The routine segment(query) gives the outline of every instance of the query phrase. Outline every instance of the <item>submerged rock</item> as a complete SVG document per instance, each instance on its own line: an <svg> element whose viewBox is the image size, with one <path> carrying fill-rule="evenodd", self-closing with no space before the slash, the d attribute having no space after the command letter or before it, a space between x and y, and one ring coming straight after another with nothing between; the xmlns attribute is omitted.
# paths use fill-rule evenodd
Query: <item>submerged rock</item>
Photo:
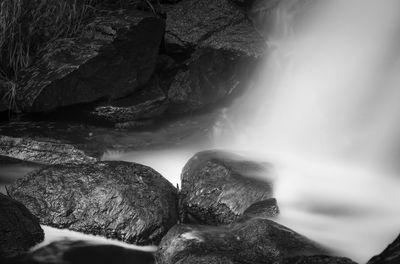
<svg viewBox="0 0 400 264"><path fill-rule="evenodd" d="M125 242L143 245L159 242L162 237L177 221L177 191L169 182L153 169L139 164L124 162L111 161L92 164L70 165L72 164L48 166L32 173L7 188L10 196L26 205L40 220L42 224L58 228L72 230L121 240Z"/></svg>
<svg viewBox="0 0 400 264"><path fill-rule="evenodd" d="M182 172L182 187L180 195L180 202L183 209L183 217L185 222L190 221L191 217L201 223L212 224L230 223L240 217L248 207L257 202L272 198L273 194L272 185L268 180L267 176L271 176L271 168L269 164L262 164L249 161L240 156L220 151L205 151L197 154L187 162ZM265 208L265 212L271 211L271 217L276 215L276 203L271 203ZM265 181L259 178L265 174Z"/></svg>
<svg viewBox="0 0 400 264"><path fill-rule="evenodd" d="M20 138L0 135L0 155L18 159L26 161L44 164L80 163L93 163L97 161L97 159L87 155L82 151L71 145L62 143L47 141L40 141L28 138Z"/></svg>
<svg viewBox="0 0 400 264"><path fill-rule="evenodd" d="M66 240L64 241L57 241L36 250L30 254L20 263L31 263L38 264L42 263L51 264L57 264L61 263L66 264L86 264L90 263L103 264L101 263L107 264L111 263L116 264L129 264L133 263L138 264L154 264L154 257L152 252L135 249L126 248L118 246L92 243L85 241L76 241Z"/></svg>
<svg viewBox="0 0 400 264"><path fill-rule="evenodd" d="M154 17L150 14L137 11L121 10L117 11L103 11L97 15L93 21L88 25L84 35L78 38L57 40L45 49L34 64L21 74L21 81L17 91L18 105L26 112L45 112L54 110L58 108L76 104L92 102L105 98L120 98L133 92L150 79L155 67L161 41L163 37L165 25L163 20Z"/></svg>
<svg viewBox="0 0 400 264"><path fill-rule="evenodd" d="M378 255L373 257L368 263L369 264L396 264L400 263L400 236L398 236L383 252Z"/></svg>
<svg viewBox="0 0 400 264"><path fill-rule="evenodd" d="M10 198L10 197L0 194L0 260L4 258L14 258L24 254L29 248L44 240L44 233L39 224L39 220L21 203Z"/></svg>
<svg viewBox="0 0 400 264"><path fill-rule="evenodd" d="M212 256L221 260L221 263L258 263L266 264L279 263L285 258L297 256L304 256L320 254L327 254L326 250L319 246L315 243L287 228L267 219L257 218L251 218L251 219L229 225L216 227L206 226L178 225L171 229L161 242L156 257L159 264L191 263L184 261L190 258L196 258L200 259Z"/></svg>

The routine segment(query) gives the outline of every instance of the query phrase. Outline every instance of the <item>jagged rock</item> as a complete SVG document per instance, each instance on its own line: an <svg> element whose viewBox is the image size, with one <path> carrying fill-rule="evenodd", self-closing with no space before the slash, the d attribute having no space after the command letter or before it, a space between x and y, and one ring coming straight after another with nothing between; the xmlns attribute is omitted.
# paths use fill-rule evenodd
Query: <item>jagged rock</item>
<svg viewBox="0 0 400 264"><path fill-rule="evenodd" d="M45 164L79 163L93 163L97 161L97 159L86 155L83 151L78 149L72 145L48 141L40 141L28 138L19 138L1 135L0 136L0 155L27 161Z"/></svg>
<svg viewBox="0 0 400 264"><path fill-rule="evenodd" d="M17 90L18 105L26 112L46 112L62 107L76 104L92 102L105 98L119 98L130 94L149 80L154 70L161 41L163 37L165 24L163 20L154 17L150 14L137 11L121 10L117 11L104 11L96 16L88 26L82 37L71 39L64 39L58 40L44 50L34 64L21 74L21 81Z"/></svg>
<svg viewBox="0 0 400 264"><path fill-rule="evenodd" d="M65 240L63 241L57 241L36 250L30 254L20 263L31 263L38 264L42 263L51 264L88 264L86 263L107 264L111 263L118 264L126 264L130 263L141 264L154 264L154 257L152 252L125 248L113 245L96 244L85 241L77 241Z"/></svg>
<svg viewBox="0 0 400 264"><path fill-rule="evenodd" d="M200 223L213 224L230 223L241 216L249 206L256 202L262 201L271 198L273 194L271 181L259 179L260 175L270 176L271 172L270 165L251 162L240 156L220 151L205 151L197 154L192 158L188 162L183 169L181 177L182 181L182 187L180 195L180 202L183 209L183 217L184 221L189 221L192 217ZM273 203L270 207L274 208L277 206Z"/></svg>
<svg viewBox="0 0 400 264"><path fill-rule="evenodd" d="M111 161L92 164L73 165L69 164L48 166L32 173L7 188L10 196L26 205L40 220L42 224L62 229L66 228L72 230L91 234L100 235L136 244L144 244L157 243L162 237L177 221L177 191L169 182L153 169L139 164L125 162Z"/></svg>
<svg viewBox="0 0 400 264"><path fill-rule="evenodd" d="M178 263L192 256L198 257L209 256L214 256L227 259L235 263L258 263L267 264L278 263L285 258L297 256L304 256L320 254L326 254L327 251L315 243L287 228L267 219L257 218L252 218L245 221L223 226L216 227L206 226L180 225L174 226L161 241L156 257L159 264L173 264Z"/></svg>
<svg viewBox="0 0 400 264"><path fill-rule="evenodd" d="M396 264L400 263L400 236L398 236L383 252L378 255L373 257L368 263L369 264Z"/></svg>
<svg viewBox="0 0 400 264"><path fill-rule="evenodd" d="M44 240L44 233L39 224L39 220L33 215L29 211L23 204L14 200L7 196L0 194L0 260L4 258L14 258L23 254L31 247Z"/></svg>
<svg viewBox="0 0 400 264"><path fill-rule="evenodd" d="M185 0L167 10L166 43L167 51L180 50L194 50L190 58L184 62L185 67L177 73L167 95L171 104L170 111L174 113L186 113L195 111L214 104L233 95L235 91L240 91L247 87L256 59L265 53L265 42L254 29L243 13L234 5L227 0L207 0L203 1Z"/></svg>
<svg viewBox="0 0 400 264"><path fill-rule="evenodd" d="M324 256L321 255L317 256L304 256L285 259L282 264L357 264L351 260L347 258L338 257Z"/></svg>

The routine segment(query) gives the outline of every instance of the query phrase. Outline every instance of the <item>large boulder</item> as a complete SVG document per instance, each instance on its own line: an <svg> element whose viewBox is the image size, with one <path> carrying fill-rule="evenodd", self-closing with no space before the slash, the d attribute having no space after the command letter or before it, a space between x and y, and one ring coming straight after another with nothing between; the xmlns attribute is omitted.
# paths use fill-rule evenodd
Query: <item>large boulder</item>
<svg viewBox="0 0 400 264"><path fill-rule="evenodd" d="M85 263L107 264L111 263L118 264L128 264L132 263L139 264L153 264L154 260L153 253L147 250L133 249L112 245L94 243L86 241L72 240L60 240L52 243L44 247L37 249L26 257L21 259L21 263L38 264L42 263L51 264L87 264Z"/></svg>
<svg viewBox="0 0 400 264"><path fill-rule="evenodd" d="M242 216L246 209L256 202L260 202L273 197L273 192L272 183L266 178L271 175L271 166L268 164L263 164L249 161L238 155L220 151L205 151L197 154L192 158L188 162L183 169L181 177L182 183L180 195L180 203L183 210L183 221L188 222L194 219L201 223L212 224L230 223ZM275 215L276 202L266 203L267 208L263 211L268 212L268 208L271 208L271 216ZM265 180L259 178L265 175Z"/></svg>
<svg viewBox="0 0 400 264"><path fill-rule="evenodd" d="M398 236L383 252L378 255L373 257L368 263L369 264L395 264L400 263L400 236Z"/></svg>
<svg viewBox="0 0 400 264"><path fill-rule="evenodd" d="M68 229L85 233L93 234L121 240L125 242L144 245L159 242L162 237L177 221L177 190L169 182L153 169L139 164L125 162L111 161L92 164L75 165L69 164L48 166L26 176L7 188L10 196L26 205L40 220L41 224L63 229Z"/></svg>
<svg viewBox="0 0 400 264"><path fill-rule="evenodd" d="M86 155L84 151L78 149L72 145L51 141L40 141L29 138L23 138L0 135L0 155L1 155L26 161L44 164L80 163L93 163L97 161L96 158Z"/></svg>
<svg viewBox="0 0 400 264"><path fill-rule="evenodd" d="M119 98L132 93L149 80L154 70L161 41L163 37L165 25L164 21L155 17L151 14L127 10L101 11L87 27L82 37L57 40L43 51L33 65L21 74L21 79L17 91L18 104L24 112L46 112L62 107L71 105L91 102L106 98Z"/></svg>
<svg viewBox="0 0 400 264"><path fill-rule="evenodd" d="M320 254L326 254L327 251L315 243L291 230L274 222L267 219L257 218L252 218L245 221L241 221L225 226L214 227L208 226L178 225L171 229L161 242L156 256L158 263L163 264L188 263L183 260L193 256L201 258L205 256L214 256L225 261L221 263L230 263L229 261L236 263L258 263L267 264L278 263L285 258L300 256L306 256Z"/></svg>
<svg viewBox="0 0 400 264"><path fill-rule="evenodd" d="M4 258L14 258L24 254L29 248L44 240L44 233L39 224L39 220L22 204L14 200L7 196L0 194L0 260Z"/></svg>
<svg viewBox="0 0 400 264"><path fill-rule="evenodd" d="M166 44L167 52L173 54L178 50L181 54L188 51L192 53L184 63L182 68L176 75L169 90L168 97L170 101L170 111L174 113L186 113L195 111L215 104L246 88L250 79L252 70L256 63L256 59L265 53L265 42L254 29L243 13L234 5L227 0L207 0L203 1L189 0L183 0L167 10L166 35Z"/></svg>

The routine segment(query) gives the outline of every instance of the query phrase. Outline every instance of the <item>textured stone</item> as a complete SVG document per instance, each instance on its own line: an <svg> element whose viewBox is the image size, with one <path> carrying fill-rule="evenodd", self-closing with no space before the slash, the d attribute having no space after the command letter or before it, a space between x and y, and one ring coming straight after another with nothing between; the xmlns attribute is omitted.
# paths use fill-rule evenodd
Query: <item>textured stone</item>
<svg viewBox="0 0 400 264"><path fill-rule="evenodd" d="M171 184L153 169L139 164L124 162L111 161L92 164L70 165L72 164L48 166L32 173L7 188L10 196L26 205L40 220L41 224L63 229L68 229L85 233L100 235L136 244L146 244L157 243L168 230L172 226L177 222L177 191Z"/></svg>
<svg viewBox="0 0 400 264"><path fill-rule="evenodd" d="M336 257L318 255L316 256L304 256L284 259L283 264L357 264L348 258Z"/></svg>
<svg viewBox="0 0 400 264"><path fill-rule="evenodd" d="M39 220L33 215L29 211L23 204L14 200L7 196L0 194L0 260L4 258L14 258L24 254L29 248L44 240L44 234L39 224Z"/></svg>
<svg viewBox="0 0 400 264"><path fill-rule="evenodd" d="M105 98L120 98L133 92L149 80L154 70L160 45L164 32L164 21L153 17L149 14L136 11L122 10L118 11L105 11L101 13L88 25L84 35L78 38L57 40L46 48L40 55L33 65L21 74L21 81L17 90L18 105L26 112L44 112L71 105L92 102Z"/></svg>
<svg viewBox="0 0 400 264"><path fill-rule="evenodd" d="M270 176L272 167L268 164L261 164L249 161L240 156L220 151L205 151L197 154L187 162L182 173L182 187L180 195L180 202L183 209L183 217L184 221L190 221L191 217L201 223L212 224L230 223L241 216L249 206L256 202L262 201L272 197L272 184L266 180L260 180L258 176L263 175ZM275 208L277 204L272 204L271 207Z"/></svg>
<svg viewBox="0 0 400 264"><path fill-rule="evenodd" d="M71 145L56 142L46 141L40 141L28 138L19 138L0 135L0 155L27 161L45 164L79 163L93 163L97 161L97 159L87 155L82 151Z"/></svg>
<svg viewBox="0 0 400 264"><path fill-rule="evenodd" d="M173 264L177 263L193 256L202 258L204 256L215 256L219 258L225 259L225 264L227 259L235 263L253 263L271 264L279 263L285 258L297 256L304 256L320 254L326 254L327 251L315 243L287 228L269 220L260 218L252 218L245 221L219 227L184 225L178 225L171 229L161 242L156 257L159 264Z"/></svg>
<svg viewBox="0 0 400 264"><path fill-rule="evenodd" d="M373 257L368 263L369 264L396 264L400 263L400 236L398 236L383 252L378 255Z"/></svg>

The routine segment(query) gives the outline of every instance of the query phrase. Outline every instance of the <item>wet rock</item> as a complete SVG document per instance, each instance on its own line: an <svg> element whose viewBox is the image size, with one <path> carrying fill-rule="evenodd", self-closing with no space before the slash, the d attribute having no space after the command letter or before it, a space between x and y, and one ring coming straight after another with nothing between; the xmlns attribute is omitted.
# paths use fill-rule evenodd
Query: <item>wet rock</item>
<svg viewBox="0 0 400 264"><path fill-rule="evenodd" d="M93 163L97 161L97 159L87 155L82 151L71 145L53 141L40 141L28 138L23 138L0 135L0 155L27 161L44 164L80 163Z"/></svg>
<svg viewBox="0 0 400 264"><path fill-rule="evenodd" d="M338 257L324 256L320 255L318 256L308 256L304 257L304 256L285 259L282 264L357 264L351 260L347 258Z"/></svg>
<svg viewBox="0 0 400 264"><path fill-rule="evenodd" d="M39 220L33 215L29 211L23 204L14 200L7 196L0 194L0 260L4 258L14 258L23 254L31 247L41 242L44 238L44 233L39 224Z"/></svg>
<svg viewBox="0 0 400 264"><path fill-rule="evenodd" d="M42 52L34 64L21 74L21 81L17 90L18 105L26 112L45 112L66 106L97 101L106 98L119 98L132 93L149 80L154 70L160 45L164 32L164 21L155 17L150 13L143 13L138 11L121 10L117 11L103 11L90 23L82 37L71 39L64 39L56 41Z"/></svg>
<svg viewBox="0 0 400 264"><path fill-rule="evenodd" d="M164 264L185 263L184 260L192 256L201 258L205 256L215 256L221 259L227 259L234 263L261 263L266 264L279 263L285 258L297 256L304 256L320 254L326 254L326 250L319 246L315 243L287 228L269 220L260 218L253 218L243 222L239 222L229 225L216 227L206 226L178 225L171 229L161 242L156 256L158 263ZM230 263L226 261L224 263Z"/></svg>
<svg viewBox="0 0 400 264"><path fill-rule="evenodd" d="M211 264L209 263L216 264L234 264L236 263L226 257L217 256L211 255L201 255L203 256L195 255L190 255L181 259L177 262L174 264Z"/></svg>
<svg viewBox="0 0 400 264"><path fill-rule="evenodd" d="M368 263L369 264L395 264L400 263L400 236L399 236L381 253L378 255L373 257Z"/></svg>
<svg viewBox="0 0 400 264"><path fill-rule="evenodd" d="M231 53L230 51L218 50L210 48L203 48L197 50L187 62L187 68L178 72L175 77L168 91L168 96L170 105L168 109L171 113L177 114L182 113L190 113L214 105L219 102L232 96L235 91L242 90L247 82L248 77L246 68L249 62L247 58Z"/></svg>
<svg viewBox="0 0 400 264"><path fill-rule="evenodd" d="M86 263L107 264L111 263L118 264L132 263L139 264L154 264L154 258L152 252L135 249L126 248L113 245L95 244L85 241L76 241L66 240L64 241L58 241L50 244L31 253L28 257L24 259L23 263L31 263L38 264L42 263L51 264L57 264L61 263L66 264L88 264Z"/></svg>
<svg viewBox="0 0 400 264"><path fill-rule="evenodd" d="M277 200L275 198L271 198L271 199L264 200L257 202L254 203L246 209L243 213L243 217L249 218L254 217L260 217L271 218L277 216L279 213L279 209L277 204Z"/></svg>
<svg viewBox="0 0 400 264"><path fill-rule="evenodd" d="M26 205L40 220L41 224L63 229L68 229L85 233L103 236L141 245L146 244L157 243L168 230L172 226L177 222L177 191L169 182L153 169L139 164L125 162L111 161L92 164L74 165L69 164L48 166L26 176L7 188L10 196Z"/></svg>
<svg viewBox="0 0 400 264"><path fill-rule="evenodd" d="M155 79L141 91L130 96L97 106L94 110L90 112L89 116L97 120L114 124L123 123L140 120L152 119L161 116L167 108L168 104L167 97L159 85L157 80Z"/></svg>
<svg viewBox="0 0 400 264"><path fill-rule="evenodd" d="M234 5L227 0L209 0L203 1L185 0L167 10L166 42L167 52L173 52L180 49L182 54L185 49L192 51L191 57L184 62L184 66L176 75L169 89L168 96L171 104L170 111L174 113L189 113L213 105L232 96L234 91L238 92L247 87L252 72L258 58L265 53L265 45L264 41L251 25L243 13Z"/></svg>
<svg viewBox="0 0 400 264"><path fill-rule="evenodd" d="M271 176L271 166L268 164L262 164L249 161L240 156L220 151L205 151L197 154L187 162L184 168L181 176L182 180L182 184L180 196L180 202L183 209L183 218L185 222L190 221L191 217L201 223L212 224L230 223L240 217L248 207L257 202L272 198L273 194L272 183L267 180L267 176ZM277 204L271 204L271 211L273 211ZM265 180L259 179L262 174L266 176Z"/></svg>

